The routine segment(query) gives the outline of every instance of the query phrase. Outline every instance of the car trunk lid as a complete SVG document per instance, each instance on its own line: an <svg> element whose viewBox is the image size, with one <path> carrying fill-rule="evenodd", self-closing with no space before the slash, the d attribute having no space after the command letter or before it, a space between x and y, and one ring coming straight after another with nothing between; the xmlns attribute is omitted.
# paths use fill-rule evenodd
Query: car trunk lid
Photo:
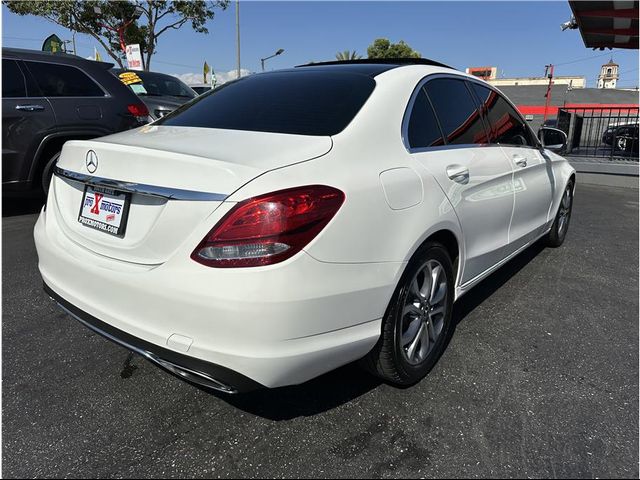
<svg viewBox="0 0 640 480"><path fill-rule="evenodd" d="M124 261L146 264L161 264L219 207L226 197L256 177L268 171L321 156L328 152L332 145L330 137L321 137L183 127L166 127L149 125L140 129L93 140L67 142L63 149L52 185L55 211L62 229L73 241L101 255ZM129 192L130 200L124 236L114 236L79 222L79 214L87 185L106 188L106 192ZM90 157L97 161L97 169L86 165Z"/></svg>

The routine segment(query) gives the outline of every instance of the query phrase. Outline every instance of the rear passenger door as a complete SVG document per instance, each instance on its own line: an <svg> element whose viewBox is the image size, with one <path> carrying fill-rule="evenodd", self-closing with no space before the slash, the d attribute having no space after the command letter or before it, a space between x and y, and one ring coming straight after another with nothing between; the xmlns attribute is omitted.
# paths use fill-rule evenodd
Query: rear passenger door
<svg viewBox="0 0 640 480"><path fill-rule="evenodd" d="M462 228L466 259L461 277L461 284L466 283L493 266L505 257L508 240L509 225L513 207L512 168L499 147L490 145L487 131L476 103L464 79L447 76L433 76L426 79L414 93L412 109L406 120L405 143L412 154L436 179L448 198L459 219ZM452 208L448 205L440 205L441 209Z"/></svg>
<svg viewBox="0 0 640 480"><path fill-rule="evenodd" d="M36 149L44 137L55 124L55 118L52 108L47 99L39 96L33 85L29 84L17 60L8 58L2 60L2 184L18 184L28 181Z"/></svg>
<svg viewBox="0 0 640 480"><path fill-rule="evenodd" d="M550 217L554 179L551 167L539 150L537 141L522 117L509 102L497 92L473 81L471 84L484 109L492 131L492 141L500 145L505 157L510 163L514 171L514 211L510 229L510 250L515 251L541 235Z"/></svg>
<svg viewBox="0 0 640 480"><path fill-rule="evenodd" d="M41 90L53 106L59 128L73 130L99 129L109 133L110 129L104 124L103 111L112 99L100 85L80 69L74 66L49 62L31 61L25 61L26 66Z"/></svg>

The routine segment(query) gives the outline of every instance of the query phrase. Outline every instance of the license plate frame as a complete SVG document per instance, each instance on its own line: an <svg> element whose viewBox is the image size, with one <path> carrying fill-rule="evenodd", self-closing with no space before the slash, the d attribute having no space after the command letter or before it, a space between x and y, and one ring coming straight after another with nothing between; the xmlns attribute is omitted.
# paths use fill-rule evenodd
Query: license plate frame
<svg viewBox="0 0 640 480"><path fill-rule="evenodd" d="M120 191L116 189L89 184L86 184L84 188L78 216L78 221L81 225L119 238L123 238L126 232L131 201L131 193ZM114 228L114 225L110 225L100 220L83 215L83 209L88 193L97 193L108 196L108 200L115 199L123 202L120 222L119 226Z"/></svg>

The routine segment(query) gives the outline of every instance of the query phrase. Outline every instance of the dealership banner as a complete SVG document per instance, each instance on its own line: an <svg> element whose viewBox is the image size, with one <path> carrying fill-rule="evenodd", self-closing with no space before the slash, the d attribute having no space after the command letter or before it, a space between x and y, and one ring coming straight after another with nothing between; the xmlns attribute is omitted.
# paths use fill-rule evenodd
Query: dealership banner
<svg viewBox="0 0 640 480"><path fill-rule="evenodd" d="M126 57L129 70L143 70L141 53L139 44L132 44L126 46Z"/></svg>

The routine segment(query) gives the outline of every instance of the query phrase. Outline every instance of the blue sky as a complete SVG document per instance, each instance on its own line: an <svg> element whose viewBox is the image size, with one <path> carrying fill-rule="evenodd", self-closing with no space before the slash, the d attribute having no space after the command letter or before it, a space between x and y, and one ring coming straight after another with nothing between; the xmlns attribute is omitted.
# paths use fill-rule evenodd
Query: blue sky
<svg viewBox="0 0 640 480"><path fill-rule="evenodd" d="M435 59L461 69L470 66L497 66L500 77L541 76L544 72L544 64L557 63L556 75L585 75L588 87L593 87L601 65L612 57L620 64L621 86L636 86L638 82L638 52L633 50L594 51L585 48L578 30L561 32L560 24L569 19L571 12L567 1L523 2L326 2L278 2L241 0L240 5L242 67L252 71L260 71L260 58L268 56L281 47L286 53L267 62L267 69L283 68L302 63L334 59L336 52L349 49L366 56L366 48L375 38L385 37L395 42L403 39L425 57ZM203 60L207 60L218 73L235 70L235 2L225 11L219 10L214 20L209 22L210 35L196 34L187 27L162 35L151 69L167 73L182 74L201 72ZM43 39L53 32L64 38L71 38L69 31L36 17L19 17L11 13L2 5L3 46L40 49ZM78 55L89 56L97 44L89 35L76 35Z"/></svg>

